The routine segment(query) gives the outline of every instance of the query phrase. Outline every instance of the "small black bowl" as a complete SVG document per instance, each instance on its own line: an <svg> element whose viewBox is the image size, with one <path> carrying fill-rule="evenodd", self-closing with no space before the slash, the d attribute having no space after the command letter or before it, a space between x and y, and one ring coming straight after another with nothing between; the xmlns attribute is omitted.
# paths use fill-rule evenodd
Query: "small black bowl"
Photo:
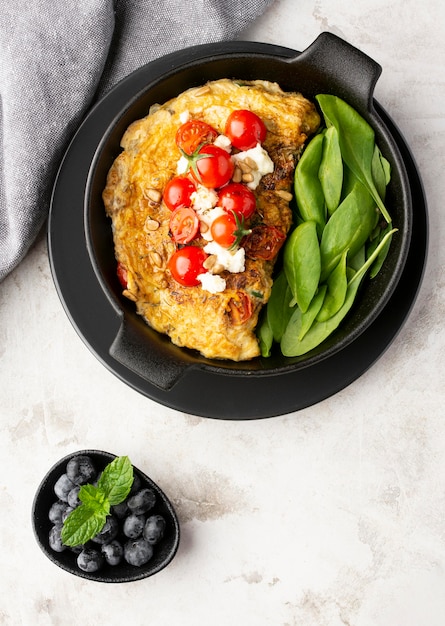
<svg viewBox="0 0 445 626"><path fill-rule="evenodd" d="M86 572L78 568L76 561L76 553L68 548L62 552L54 552L49 545L49 532L53 525L48 516L51 505L58 499L54 492L54 485L58 478L65 473L67 462L75 456L85 455L91 458L98 473L117 456L107 452L95 450L82 450L66 456L57 462L48 472L40 484L35 496L32 508L32 520L35 537L41 549L50 560L61 568L77 576L95 581L107 583L120 583L136 581L152 576L166 567L173 559L177 551L180 538L180 530L178 520L172 505L161 489L147 476L137 468L133 466L135 476L141 478L141 487L149 487L156 493L156 503L152 511L164 517L166 526L163 538L154 548L153 557L144 565L140 567L133 566L124 561L115 566L105 565L99 570L93 573Z"/></svg>

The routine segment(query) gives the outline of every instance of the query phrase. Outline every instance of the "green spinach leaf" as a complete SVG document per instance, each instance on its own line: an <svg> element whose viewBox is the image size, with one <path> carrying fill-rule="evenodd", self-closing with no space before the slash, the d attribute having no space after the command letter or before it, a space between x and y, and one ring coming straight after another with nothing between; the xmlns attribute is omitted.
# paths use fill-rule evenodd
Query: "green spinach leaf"
<svg viewBox="0 0 445 626"><path fill-rule="evenodd" d="M340 146L343 159L351 170L369 191L385 219L388 223L392 220L377 189L372 174L372 165L375 143L375 134L373 129L356 110L343 100L335 96L326 94L321 94L316 96L326 122L328 126L333 126L337 129Z"/></svg>
<svg viewBox="0 0 445 626"><path fill-rule="evenodd" d="M306 221L299 225L292 233L286 243L283 255L284 269L293 297L290 303L292 307L296 302L303 313L306 311L311 301L317 290L320 278L321 264L320 250L317 233L317 227L315 221Z"/></svg>

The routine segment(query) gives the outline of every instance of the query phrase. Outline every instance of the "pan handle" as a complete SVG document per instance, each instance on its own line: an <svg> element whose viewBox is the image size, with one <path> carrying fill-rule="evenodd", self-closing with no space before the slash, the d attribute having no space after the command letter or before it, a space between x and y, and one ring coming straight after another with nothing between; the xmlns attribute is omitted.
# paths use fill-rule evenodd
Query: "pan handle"
<svg viewBox="0 0 445 626"><path fill-rule="evenodd" d="M166 344L162 336L155 334L151 341L147 341L146 333L156 333L150 329L143 327L131 319L127 320L125 315L108 352L118 362L151 384L166 392L172 388L192 365L183 357L176 359L172 353L174 349L170 343Z"/></svg>
<svg viewBox="0 0 445 626"><path fill-rule="evenodd" d="M290 65L303 66L313 77L316 92L321 94L320 87L324 88L325 93L332 93L349 101L351 105L363 110L371 111L373 107L372 102L375 85L382 72L381 66L367 55L339 37L329 32L322 32L301 54L289 60Z"/></svg>

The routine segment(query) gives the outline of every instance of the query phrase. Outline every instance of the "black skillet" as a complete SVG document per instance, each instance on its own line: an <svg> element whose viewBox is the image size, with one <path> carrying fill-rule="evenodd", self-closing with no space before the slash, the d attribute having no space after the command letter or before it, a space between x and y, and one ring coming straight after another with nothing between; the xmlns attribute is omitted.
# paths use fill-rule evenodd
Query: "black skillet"
<svg viewBox="0 0 445 626"><path fill-rule="evenodd" d="M278 46L248 42L233 42L198 46L174 53L142 67L120 83L92 109L74 138L61 166L54 190L49 223L49 251L54 278L64 306L79 334L100 360L121 379L144 395L173 408L203 416L232 419L250 419L288 413L316 403L343 388L361 375L384 352L403 324L416 297L423 273L427 242L426 204L416 167L401 135L388 116L373 98L374 87L381 72L380 66L357 49L329 33L322 33L313 44L302 53ZM298 90L311 99L318 93L332 93L346 100L372 124L380 147L392 165L392 180L389 187L387 202L398 232L382 272L363 289L354 310L338 331L317 350L304 357L286 359L277 352L269 359L260 358L241 364L206 359L192 351L176 347L165 337L150 329L134 311L133 305L121 296L116 276L110 224L104 213L101 197L107 171L120 150L119 141L127 126L134 120L146 115L151 104L165 101L186 89L221 77L274 80L285 90Z"/></svg>

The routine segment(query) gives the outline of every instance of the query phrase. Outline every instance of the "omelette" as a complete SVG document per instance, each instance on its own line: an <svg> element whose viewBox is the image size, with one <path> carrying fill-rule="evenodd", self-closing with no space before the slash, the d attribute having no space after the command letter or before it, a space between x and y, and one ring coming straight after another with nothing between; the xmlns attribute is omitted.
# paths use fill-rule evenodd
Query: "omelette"
<svg viewBox="0 0 445 626"><path fill-rule="evenodd" d="M246 81L220 79L189 89L165 103L152 106L147 116L132 123L125 132L121 141L122 150L111 166L103 193L105 210L111 221L116 259L123 295L134 303L138 314L154 329L169 336L174 344L197 351L207 358L243 361L259 356L260 350L255 332L260 311L270 297L274 266L281 247L292 224L291 206L293 177L296 164L308 138L318 130L320 119L314 104L299 93L283 91L278 84L262 80ZM210 140L230 154L230 180L247 185L255 196L255 210L242 224L242 235L235 247L223 248L212 240L211 215L220 215L224 212L218 205L218 190L204 186L196 171L187 170L187 159L177 145L177 131L189 120L199 120L210 125L217 133ZM178 175L190 177L196 190L192 197L199 227L192 240L185 243L172 238L172 211L165 201L164 192L168 183ZM267 132L253 149L241 150L233 146L226 134L226 124L231 112L252 111L263 123ZM172 260L178 252L184 254L184 247L202 260L201 270L193 284L182 284L172 270Z"/></svg>

